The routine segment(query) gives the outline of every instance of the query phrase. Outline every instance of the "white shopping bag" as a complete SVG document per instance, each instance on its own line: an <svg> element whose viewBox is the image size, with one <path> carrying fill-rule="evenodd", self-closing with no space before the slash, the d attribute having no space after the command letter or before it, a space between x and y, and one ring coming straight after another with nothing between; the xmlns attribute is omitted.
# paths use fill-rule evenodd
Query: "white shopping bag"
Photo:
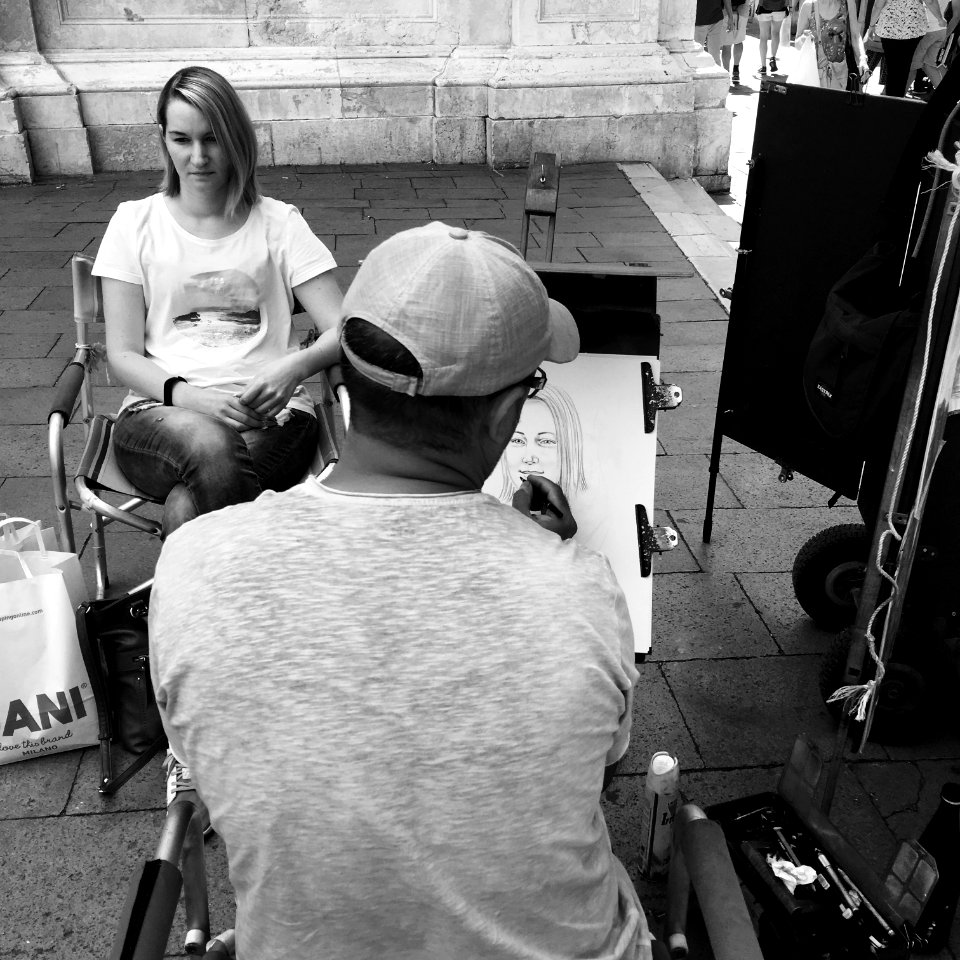
<svg viewBox="0 0 960 960"><path fill-rule="evenodd" d="M788 76L789 83L820 87L820 77L818 65L818 58L816 42L808 36L803 43L797 43L797 51L794 65L791 69Z"/></svg>
<svg viewBox="0 0 960 960"><path fill-rule="evenodd" d="M77 554L47 548L39 523L17 517L0 520L0 531L6 532L12 530L15 523L27 524L29 526L17 528L16 533L22 534L19 545L11 548L20 553L34 575L57 572L61 574L65 582L72 609L75 612L80 603L90 600ZM11 549L0 538L0 550Z"/></svg>
<svg viewBox="0 0 960 960"><path fill-rule="evenodd" d="M56 532L52 527L42 527L40 522L18 517L10 517L6 514L0 512L0 549L13 550L46 548L55 551L60 549Z"/></svg>
<svg viewBox="0 0 960 960"><path fill-rule="evenodd" d="M60 572L33 573L22 552L0 550L0 680L0 764L98 744L98 724L93 692L78 643L76 621L64 578Z"/></svg>

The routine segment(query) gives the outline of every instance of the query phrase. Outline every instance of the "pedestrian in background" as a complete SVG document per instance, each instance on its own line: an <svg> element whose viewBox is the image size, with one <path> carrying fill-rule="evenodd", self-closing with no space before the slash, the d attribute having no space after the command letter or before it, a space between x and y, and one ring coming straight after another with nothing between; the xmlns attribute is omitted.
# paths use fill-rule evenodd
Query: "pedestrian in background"
<svg viewBox="0 0 960 960"><path fill-rule="evenodd" d="M869 74L866 50L858 28L857 12L852 0L803 0L798 16L796 48L801 49L808 43L815 43L820 88L845 90L851 87L858 90L861 83ZM848 49L852 50L854 60L859 72L851 86Z"/></svg>
<svg viewBox="0 0 960 960"><path fill-rule="evenodd" d="M753 15L753 0L746 0L733 8L734 18L733 29L726 31L722 39L721 52L721 64L725 70L729 70L732 56L732 67L731 82L733 86L738 86L740 82L739 65L741 60L748 21Z"/></svg>
<svg viewBox="0 0 960 960"><path fill-rule="evenodd" d="M869 27L865 35L866 41L875 36L880 39L887 70L887 78L883 92L885 96L904 97L910 76L913 57L921 38L928 32L926 10L929 10L940 27L946 28L946 22L939 8L938 0L876 0L871 15Z"/></svg>
<svg viewBox="0 0 960 960"><path fill-rule="evenodd" d="M757 10L757 17L759 25L759 43L761 64L758 73L761 79L767 76L767 58L768 42L770 53L769 64L771 73L778 73L778 66L776 58L780 42L780 27L787 14L787 0L760 0Z"/></svg>
<svg viewBox="0 0 960 960"><path fill-rule="evenodd" d="M697 0L695 28L695 40L703 46L719 66L721 62L721 48L725 34L734 31L734 17L731 0Z"/></svg>
<svg viewBox="0 0 960 960"><path fill-rule="evenodd" d="M927 92L939 84L946 72L945 68L937 63L945 41L960 18L955 14L946 25L937 21L929 9L925 9L927 21L927 33L920 39L913 57L910 73L914 80L913 86L914 92ZM945 19L950 0L938 0L941 13ZM922 70L928 79L929 83L924 83L917 71Z"/></svg>

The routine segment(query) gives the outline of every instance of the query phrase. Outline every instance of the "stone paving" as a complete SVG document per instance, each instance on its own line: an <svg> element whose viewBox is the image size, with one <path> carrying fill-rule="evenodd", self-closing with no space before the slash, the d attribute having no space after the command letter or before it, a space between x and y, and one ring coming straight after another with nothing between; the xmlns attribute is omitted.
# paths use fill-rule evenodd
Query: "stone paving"
<svg viewBox="0 0 960 960"><path fill-rule="evenodd" d="M691 270L685 254L616 164L563 168L554 260L561 262L653 261L665 274L659 283L664 377L684 388L683 407L660 418L656 484L658 519L678 529L682 545L655 561L653 649L641 670L632 747L605 802L614 848L635 875L638 801L648 757L659 748L679 754L685 796L703 805L772 788L795 735L806 732L829 754L835 729L818 693L816 671L833 635L813 627L793 598L790 571L796 552L809 536L833 524L859 519L851 503L827 510L829 492L800 477L790 484L778 484L776 465L733 443L724 448L712 544L699 540L727 314L710 285ZM133 866L151 854L162 822L163 786L156 762L112 799L97 795L97 755L90 749L0 768L1 957L100 958L107 953ZM115 175L0 189L0 511L53 521L53 509L46 463L45 419L52 388L73 350L69 256L76 250L93 252L118 201L144 195L156 186L155 175ZM359 260L383 237L430 218L486 230L519 242L525 174L482 167L389 166L269 169L263 178L264 193L295 203L341 262L340 283L347 286ZM958 776L960 741L952 731L932 733L926 743L896 747L872 746L846 763L834 809L835 819L879 870L899 839L915 835L932 812L941 782ZM159 545L140 533L110 530L109 552L116 591L149 577ZM215 837L208 845L213 925L230 926L231 899L222 844ZM654 918L663 904L662 886L639 885ZM541 258L542 223L533 222L530 259ZM106 406L116 406L121 389L104 388ZM181 929L178 925L167 949L176 956ZM92 587L89 550L82 560Z"/></svg>

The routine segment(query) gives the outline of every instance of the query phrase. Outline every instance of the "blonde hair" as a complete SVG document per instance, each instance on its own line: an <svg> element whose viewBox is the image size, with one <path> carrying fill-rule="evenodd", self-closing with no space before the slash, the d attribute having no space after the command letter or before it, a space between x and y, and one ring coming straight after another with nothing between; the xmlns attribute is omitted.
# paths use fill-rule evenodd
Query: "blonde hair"
<svg viewBox="0 0 960 960"><path fill-rule="evenodd" d="M255 130L246 109L232 85L220 74L206 67L192 66L177 71L165 84L158 99L157 120L163 136L166 132L166 112L171 99L177 98L196 108L208 123L229 164L230 169L227 186L226 215L247 213L260 197L256 174L258 151ZM179 177L162 137L162 153L165 167L161 190L169 196L179 195L181 187Z"/></svg>
<svg viewBox="0 0 960 960"><path fill-rule="evenodd" d="M530 403L543 402L548 408L556 428L559 462L559 484L566 495L588 489L584 470L582 432L578 413L568 393L561 388L549 383L533 398L525 402ZM501 484L499 499L504 502L509 502L518 487L507 466L506 457L502 455L499 464Z"/></svg>

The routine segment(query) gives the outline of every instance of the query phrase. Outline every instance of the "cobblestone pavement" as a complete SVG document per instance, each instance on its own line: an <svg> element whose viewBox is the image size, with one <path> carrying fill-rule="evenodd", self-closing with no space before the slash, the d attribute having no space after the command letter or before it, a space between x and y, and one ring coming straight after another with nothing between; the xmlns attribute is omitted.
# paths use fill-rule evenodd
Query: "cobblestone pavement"
<svg viewBox="0 0 960 960"><path fill-rule="evenodd" d="M722 460L713 543L700 543L710 447L726 326L726 310L615 163L563 168L554 260L562 262L648 262L662 270L658 291L664 376L684 388L683 407L660 418L656 482L658 518L679 530L682 545L655 562L653 649L641 670L632 746L605 802L614 848L633 873L637 855L637 803L648 758L658 748L679 754L685 795L701 805L772 788L795 735L806 732L829 754L835 729L818 693L817 670L833 636L814 627L794 600L790 572L796 551L809 536L829 526L859 519L849 502L827 511L829 492L802 478L780 485L774 463L728 442ZM131 873L153 848L164 812L160 765L153 763L113 799L97 795L97 754L89 749L0 768L0 895L3 901L0 957L87 959L106 955ZM0 512L54 520L46 460L45 418L52 388L74 349L69 263L73 251L93 252L118 201L143 196L157 185L155 175L101 175L91 179L0 189ZM263 178L264 193L297 204L342 265L339 282L347 286L359 261L379 239L429 218L483 230L519 242L525 174L482 167L390 166L270 169ZM834 818L879 870L900 838L914 836L932 812L941 782L956 777L960 746L955 731L935 731L921 744L870 747L848 758L840 783ZM110 530L109 552L116 591L149 577L159 545L140 533ZM231 905L222 844L215 837L208 845L213 926L229 926ZM662 887L640 884L653 916L662 907ZM533 223L531 259L541 257L542 223ZM121 389L103 389L108 408L117 404ZM178 924L168 950L176 955L182 926ZM92 586L89 549L82 560Z"/></svg>

